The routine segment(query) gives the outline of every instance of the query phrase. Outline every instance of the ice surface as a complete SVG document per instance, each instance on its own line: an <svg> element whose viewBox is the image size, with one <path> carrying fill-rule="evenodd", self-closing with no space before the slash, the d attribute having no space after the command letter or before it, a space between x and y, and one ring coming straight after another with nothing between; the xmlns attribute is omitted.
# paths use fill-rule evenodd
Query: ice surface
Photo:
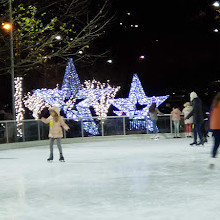
<svg viewBox="0 0 220 220"><path fill-rule="evenodd" d="M53 164L46 161L49 154L48 146L12 150L0 151L0 220L54 220L58 219L67 220L210 220L220 220L220 163L212 170L208 169L208 164L212 140L204 147L189 147L190 139L161 139L157 141L147 139L143 137L139 138L100 142L85 143L63 144L63 151L66 162L61 164L58 160L58 151L55 147L55 158Z"/></svg>

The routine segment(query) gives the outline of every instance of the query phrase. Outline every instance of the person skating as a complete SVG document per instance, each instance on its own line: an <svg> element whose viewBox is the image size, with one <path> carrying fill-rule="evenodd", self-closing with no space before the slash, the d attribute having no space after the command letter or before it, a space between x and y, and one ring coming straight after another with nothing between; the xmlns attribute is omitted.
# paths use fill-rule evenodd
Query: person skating
<svg viewBox="0 0 220 220"><path fill-rule="evenodd" d="M59 108L55 107L53 107L49 109L50 116L47 118L41 118L41 121L47 124L49 124L49 129L50 147L50 156L48 159L48 161L52 161L53 159L53 145L56 138L57 144L57 146L59 150L60 156L60 161L64 161L61 144L61 139L63 136L63 127L65 130L69 130L69 126L65 123L63 117L60 116L60 112Z"/></svg>
<svg viewBox="0 0 220 220"><path fill-rule="evenodd" d="M194 141L190 144L191 146L196 145L204 145L203 135L202 134L201 127L204 119L203 118L203 114L202 103L200 99L196 93L195 92L191 92L190 95L190 100L192 103L193 108L191 112L190 112L186 118L187 119L189 119L192 115L193 117L193 127ZM199 135L200 141L201 142L197 142L197 135Z"/></svg>
<svg viewBox="0 0 220 220"><path fill-rule="evenodd" d="M186 137L192 137L192 131L193 117L191 117L188 119L185 118L188 116L188 115L192 110L193 109L190 103L191 102L186 102L184 105L184 110L183 108L182 112L184 116L184 121L186 128Z"/></svg>
<svg viewBox="0 0 220 220"><path fill-rule="evenodd" d="M171 112L172 119L174 126L174 138L180 138L179 128L180 126L180 121L181 117L179 116L182 114L178 107L175 106Z"/></svg>
<svg viewBox="0 0 220 220"><path fill-rule="evenodd" d="M214 140L214 144L212 150L211 156L210 167L211 169L214 166L215 162L215 160L219 146L220 142L220 92L218 92L214 98L213 100L212 109L210 117L210 128L213 134Z"/></svg>
<svg viewBox="0 0 220 220"><path fill-rule="evenodd" d="M159 138L158 135L158 130L157 126L158 114L162 115L164 114L160 112L156 106L156 103L152 103L149 109L149 112L150 118L152 122L153 127L154 139L158 139Z"/></svg>

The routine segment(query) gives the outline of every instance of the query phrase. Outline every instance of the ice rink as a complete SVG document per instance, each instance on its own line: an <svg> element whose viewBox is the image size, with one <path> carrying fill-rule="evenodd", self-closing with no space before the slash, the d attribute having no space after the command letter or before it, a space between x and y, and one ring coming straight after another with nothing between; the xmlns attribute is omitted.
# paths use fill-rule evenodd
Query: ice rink
<svg viewBox="0 0 220 220"><path fill-rule="evenodd" d="M58 151L55 146L55 161L49 164L46 160L49 155L49 146L44 146L0 151L0 220L6 220L125 220L220 220L220 160L216 165L215 169L208 169L209 158L212 142L211 138L205 147L191 147L187 145L193 140L184 138L178 139L167 139L151 140L144 135L140 137L85 143L62 144L66 162L61 164L58 160Z"/></svg>

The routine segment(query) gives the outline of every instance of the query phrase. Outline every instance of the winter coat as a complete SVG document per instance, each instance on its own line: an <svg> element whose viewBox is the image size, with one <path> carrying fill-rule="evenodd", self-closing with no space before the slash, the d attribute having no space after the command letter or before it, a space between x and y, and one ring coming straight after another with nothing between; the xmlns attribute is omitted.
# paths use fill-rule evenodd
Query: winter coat
<svg viewBox="0 0 220 220"><path fill-rule="evenodd" d="M172 117L172 121L180 121L181 117L180 119L181 111L177 108L173 109L173 111L171 113Z"/></svg>
<svg viewBox="0 0 220 220"><path fill-rule="evenodd" d="M210 120L210 129L212 130L216 130L220 129L220 101L219 101L216 107L213 108L211 113Z"/></svg>
<svg viewBox="0 0 220 220"><path fill-rule="evenodd" d="M198 98L194 98L192 102L192 106L193 108L191 112L190 112L186 118L187 119L189 119L192 115L193 117L193 123L196 124L201 124L203 121L204 120L203 115L204 115L203 112L202 104L201 100L197 97Z"/></svg>
<svg viewBox="0 0 220 220"><path fill-rule="evenodd" d="M157 109L159 108L155 108L155 111L153 112L149 112L150 117L152 121L157 120L158 120L158 114L162 114L161 115L163 114Z"/></svg>
<svg viewBox="0 0 220 220"><path fill-rule="evenodd" d="M49 124L50 127L49 132L49 138L62 138L63 136L63 131L62 127L63 128L68 131L69 127L64 121L63 117L60 116L60 113L58 108L54 107L50 108L55 111L58 115L58 121L56 122L52 116L49 116L47 119L43 118L41 119L44 123Z"/></svg>
<svg viewBox="0 0 220 220"><path fill-rule="evenodd" d="M193 107L191 106L186 106L182 111L183 115L184 113L184 117L185 119L188 115L193 109ZM193 122L193 117L188 118L190 119L186 119L184 120L185 124L192 124Z"/></svg>

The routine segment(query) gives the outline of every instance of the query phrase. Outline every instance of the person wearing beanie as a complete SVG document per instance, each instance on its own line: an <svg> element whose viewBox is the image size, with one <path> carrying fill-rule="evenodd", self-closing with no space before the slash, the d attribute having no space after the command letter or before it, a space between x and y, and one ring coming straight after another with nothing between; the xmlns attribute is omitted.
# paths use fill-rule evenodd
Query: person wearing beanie
<svg viewBox="0 0 220 220"><path fill-rule="evenodd" d="M191 146L196 145L204 145L204 142L202 133L201 129L203 121L204 121L203 116L202 102L201 101L197 94L195 92L191 92L190 95L190 101L192 102L192 106L193 108L191 112L184 118L187 119L188 119L193 116L193 123L194 127L193 131L194 137L194 141L190 144ZM197 142L197 137L199 134L200 142Z"/></svg>
<svg viewBox="0 0 220 220"><path fill-rule="evenodd" d="M213 100L212 109L210 117L210 128L213 133L214 141L214 145L212 151L212 155L210 163L210 168L213 168L215 160L219 146L220 142L220 92L218 92L214 98Z"/></svg>
<svg viewBox="0 0 220 220"><path fill-rule="evenodd" d="M188 118L190 119L186 119L184 121L186 129L186 137L192 137L192 131L193 117ZM190 103L191 102L186 102L184 105L184 109L182 111L183 114L184 116L185 119L188 115L192 110L193 109Z"/></svg>
<svg viewBox="0 0 220 220"><path fill-rule="evenodd" d="M62 153L61 140L62 136L63 138L63 127L66 131L67 130L71 129L69 127L64 121L63 117L60 116L60 112L59 108L55 107L53 107L49 109L50 116L47 118L41 118L41 121L47 124L49 124L49 129L50 147L50 156L48 159L48 161L53 161L53 145L56 138L57 144L57 146L59 150L60 155L60 159L58 159L62 162L64 162L64 158Z"/></svg>

